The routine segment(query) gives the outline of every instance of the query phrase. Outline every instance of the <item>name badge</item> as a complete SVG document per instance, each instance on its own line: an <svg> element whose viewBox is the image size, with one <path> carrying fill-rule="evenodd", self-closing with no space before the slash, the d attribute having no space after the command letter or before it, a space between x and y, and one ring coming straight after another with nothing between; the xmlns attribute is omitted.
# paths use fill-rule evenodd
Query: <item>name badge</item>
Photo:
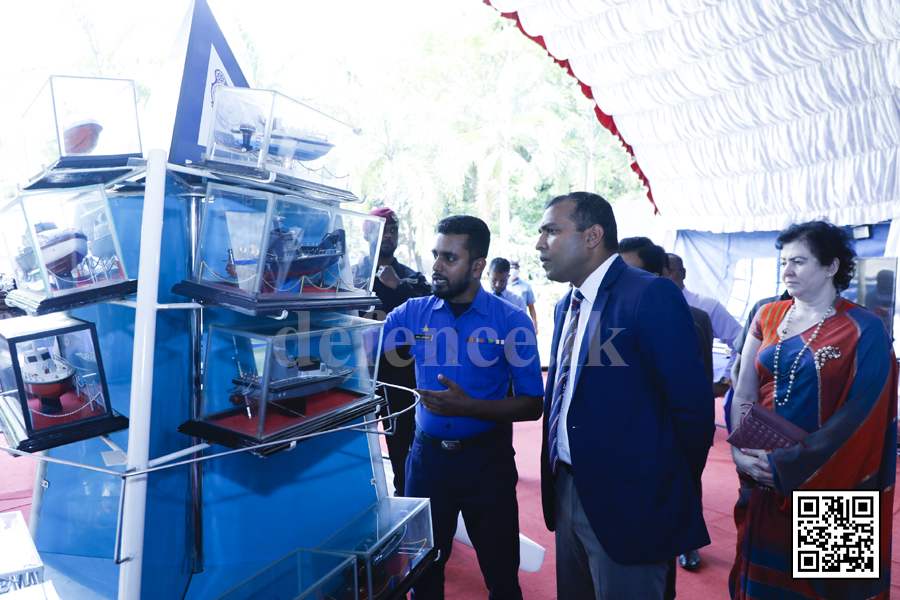
<svg viewBox="0 0 900 600"><path fill-rule="evenodd" d="M433 340L433 336L431 335L417 334L413 336L416 341L429 341L429 342Z"/></svg>

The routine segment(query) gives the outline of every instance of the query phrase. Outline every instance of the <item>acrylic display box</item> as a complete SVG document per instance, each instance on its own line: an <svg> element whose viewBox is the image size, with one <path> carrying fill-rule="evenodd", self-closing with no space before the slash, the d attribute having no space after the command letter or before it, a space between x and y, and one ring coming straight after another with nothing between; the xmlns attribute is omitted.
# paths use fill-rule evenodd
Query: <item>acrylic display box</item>
<svg viewBox="0 0 900 600"><path fill-rule="evenodd" d="M0 420L9 443L13 448L31 452L46 449L125 429L129 420L112 410L94 324L60 314L33 318L24 317L0 321Z"/></svg>
<svg viewBox="0 0 900 600"><path fill-rule="evenodd" d="M381 499L317 547L316 550L356 555L357 569L358 599L363 600L382 600L403 598L419 574L433 561L435 554L429 499L391 497Z"/></svg>
<svg viewBox="0 0 900 600"><path fill-rule="evenodd" d="M274 178L277 183L299 188L316 197L359 202L359 198L349 191L351 162L360 134L349 126L304 104L275 91L216 85L213 90L213 112L203 164L213 169L229 171L264 179Z"/></svg>
<svg viewBox="0 0 900 600"><path fill-rule="evenodd" d="M30 586L38 586L43 582L44 566L34 544L27 525L20 510L0 514L0 594L12 593L13 590L24 589ZM8 597L4 594L4 600Z"/></svg>
<svg viewBox="0 0 900 600"><path fill-rule="evenodd" d="M199 243L191 279L176 285L172 291L201 301L211 302L249 315L278 315L284 310L337 310L366 309L379 303L373 293L374 273L371 269L354 269L359 265L370 265L377 261L378 246L384 222L382 218L339 209L323 204L271 193L209 183L203 208Z"/></svg>
<svg viewBox="0 0 900 600"><path fill-rule="evenodd" d="M61 76L51 76L22 117L27 168L33 176L31 187L55 187L60 184L72 185L73 180L83 183L104 183L123 170L129 158L142 156L134 87L132 80L106 79ZM53 171L72 169L91 169L93 173L58 173L55 177Z"/></svg>
<svg viewBox="0 0 900 600"><path fill-rule="evenodd" d="M894 257L875 257L873 258L858 258L856 262L856 272L849 285L848 289L842 293L843 297L864 307L881 318L893 340L895 329L895 321L897 313L896 306L897 267L898 259Z"/></svg>
<svg viewBox="0 0 900 600"><path fill-rule="evenodd" d="M250 447L333 428L375 411L383 401L375 393L375 380L381 345L382 322L334 313L304 313L298 322L290 323L270 320L211 325L207 341L200 416L183 424L177 429L183 433L234 448ZM255 455L266 456L286 448L290 444L275 444L252 450Z"/></svg>
<svg viewBox="0 0 900 600"><path fill-rule="evenodd" d="M343 600L356 600L356 560L354 556L345 556L298 549L268 567L217 598L216 600L256 600L265 599L296 600L320 600L324 599Z"/></svg>
<svg viewBox="0 0 900 600"><path fill-rule="evenodd" d="M23 192L0 212L0 226L17 289L8 294L7 303L20 308L33 315L63 310L125 296L136 292L137 281L128 279L104 187L100 184L76 188Z"/></svg>

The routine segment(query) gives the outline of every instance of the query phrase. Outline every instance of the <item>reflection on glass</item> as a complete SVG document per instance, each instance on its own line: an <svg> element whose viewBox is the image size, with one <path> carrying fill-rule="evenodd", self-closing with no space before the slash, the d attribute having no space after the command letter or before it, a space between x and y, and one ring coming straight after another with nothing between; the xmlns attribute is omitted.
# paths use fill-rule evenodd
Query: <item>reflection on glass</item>
<svg viewBox="0 0 900 600"><path fill-rule="evenodd" d="M890 334L893 335L893 323L895 312L897 258L857 258L857 271L848 288L842 295L847 299L853 301L871 311L881 318Z"/></svg>

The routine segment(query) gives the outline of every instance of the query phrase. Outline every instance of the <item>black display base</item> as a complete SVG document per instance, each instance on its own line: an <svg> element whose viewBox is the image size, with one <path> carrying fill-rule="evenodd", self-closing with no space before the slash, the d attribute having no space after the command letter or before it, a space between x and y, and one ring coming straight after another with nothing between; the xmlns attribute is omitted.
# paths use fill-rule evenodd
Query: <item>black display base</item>
<svg viewBox="0 0 900 600"><path fill-rule="evenodd" d="M123 430L129 427L129 420L115 411L111 414L73 422L33 433L29 436L25 430L18 425L17 420L6 414L4 410L0 410L0 421L10 447L25 452L37 452Z"/></svg>
<svg viewBox="0 0 900 600"><path fill-rule="evenodd" d="M252 167L211 160L202 159L194 164L205 168L226 180L230 174L259 181L252 181L247 183L262 185L269 185L299 192L305 196L315 200L345 202L362 203L361 199L351 192L293 177L278 172L262 170ZM243 183L237 180L232 183ZM274 174L274 179L270 179Z"/></svg>
<svg viewBox="0 0 900 600"><path fill-rule="evenodd" d="M39 294L19 289L9 292L6 297L7 305L22 309L31 316L38 316L51 313L68 310L111 300L120 299L137 291L137 280L128 280L121 283L92 287L83 291L74 292L57 297L49 298Z"/></svg>
<svg viewBox="0 0 900 600"><path fill-rule="evenodd" d="M120 155L65 157L59 159L45 170L33 177L23 189L30 190L76 187L97 184L106 184L124 175L130 173L133 169L127 166L129 159L134 158L140 158L141 154L126 154Z"/></svg>
<svg viewBox="0 0 900 600"><path fill-rule="evenodd" d="M197 283L192 281L185 280L171 288L173 293L191 298L201 303L209 303L252 316L281 316L285 310L289 313L297 311L312 312L358 310L367 312L382 307L377 297L338 297L330 296L319 298L288 300L283 298L263 299L258 300L239 294Z"/></svg>
<svg viewBox="0 0 900 600"><path fill-rule="evenodd" d="M177 428L178 432L235 449L247 448L264 443L274 442L328 430L344 425L358 418L376 411L383 405L384 400L378 396L364 398L319 417L308 418L294 427L289 428L262 441L256 438L198 420L188 420ZM251 454L261 457L265 457L290 448L292 442L286 442L248 451Z"/></svg>
<svg viewBox="0 0 900 600"><path fill-rule="evenodd" d="M422 558L410 571L399 586L393 589L388 595L384 597L384 600L398 600L405 599L415 582L430 565L438 559L438 549L433 546Z"/></svg>

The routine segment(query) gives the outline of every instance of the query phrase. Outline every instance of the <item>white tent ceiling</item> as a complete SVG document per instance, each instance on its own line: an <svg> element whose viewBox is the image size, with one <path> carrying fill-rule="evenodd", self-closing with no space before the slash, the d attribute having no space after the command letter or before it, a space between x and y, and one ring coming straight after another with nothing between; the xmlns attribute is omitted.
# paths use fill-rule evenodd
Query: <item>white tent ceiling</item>
<svg viewBox="0 0 900 600"><path fill-rule="evenodd" d="M652 196L669 229L698 229L717 232L781 229L787 222L825 217L840 225L880 222L900 215L900 0L490 0L492 7L518 18L523 31L543 43L554 58L567 61L574 75L591 90L600 111L613 118L608 125L628 143L651 186Z"/></svg>

